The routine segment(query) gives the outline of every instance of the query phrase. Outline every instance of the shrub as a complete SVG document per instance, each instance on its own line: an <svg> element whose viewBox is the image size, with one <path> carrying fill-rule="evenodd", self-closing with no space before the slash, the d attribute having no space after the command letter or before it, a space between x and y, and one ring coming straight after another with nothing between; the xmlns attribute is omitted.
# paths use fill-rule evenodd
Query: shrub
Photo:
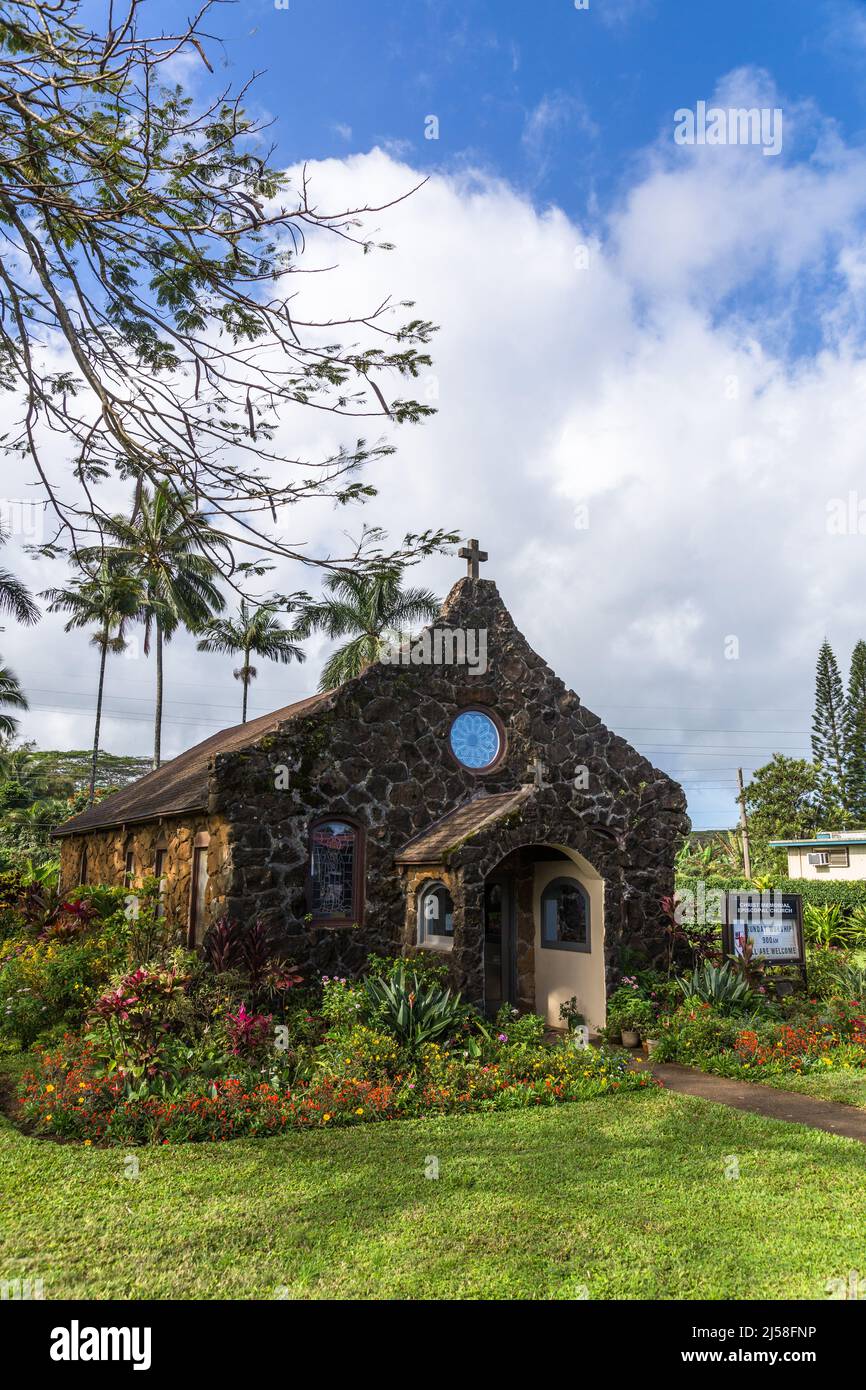
<svg viewBox="0 0 866 1390"><path fill-rule="evenodd" d="M18 1041L22 1049L29 1048L41 1034L59 1027L73 1027L81 1023L98 991L102 989L125 956L125 940L110 925L102 930L88 928L64 939L49 935L27 943L7 941L0 948L0 1033Z"/></svg>
<svg viewBox="0 0 866 1390"><path fill-rule="evenodd" d="M705 1066L725 1050L732 1048L743 1022L716 1012L709 1003L694 1000L683 1004L672 1014L660 1019L658 1025L658 1041L655 1055L658 1061L676 1061L686 1064L699 1064Z"/></svg>

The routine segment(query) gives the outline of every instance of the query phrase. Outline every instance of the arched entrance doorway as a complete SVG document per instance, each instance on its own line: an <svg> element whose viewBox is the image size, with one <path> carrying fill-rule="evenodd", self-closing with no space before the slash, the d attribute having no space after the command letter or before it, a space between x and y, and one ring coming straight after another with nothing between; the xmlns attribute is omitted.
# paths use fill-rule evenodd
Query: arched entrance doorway
<svg viewBox="0 0 866 1390"><path fill-rule="evenodd" d="M575 851L552 845L527 845L513 851L486 876L484 896L484 987L486 1012L492 1017L503 1003L542 1014L553 1027L562 1026L560 1007L572 998L592 1029L604 1024L606 1006L604 936L604 882L592 865Z"/></svg>

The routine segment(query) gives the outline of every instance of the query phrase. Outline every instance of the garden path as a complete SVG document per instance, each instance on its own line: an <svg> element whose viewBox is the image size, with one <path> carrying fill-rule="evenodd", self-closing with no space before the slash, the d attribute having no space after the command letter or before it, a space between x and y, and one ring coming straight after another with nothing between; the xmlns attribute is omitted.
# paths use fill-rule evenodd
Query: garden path
<svg viewBox="0 0 866 1390"><path fill-rule="evenodd" d="M662 1063L649 1066L653 1075L672 1091L693 1096L767 1117L807 1126L866 1143L866 1111L838 1102L821 1099L760 1084L720 1077L689 1067L672 1063Z"/></svg>

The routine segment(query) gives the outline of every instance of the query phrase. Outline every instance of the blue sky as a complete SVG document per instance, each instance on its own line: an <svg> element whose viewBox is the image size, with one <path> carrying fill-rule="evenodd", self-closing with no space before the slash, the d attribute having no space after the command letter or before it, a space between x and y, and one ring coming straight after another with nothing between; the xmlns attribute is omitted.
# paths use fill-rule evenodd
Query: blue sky
<svg viewBox="0 0 866 1390"><path fill-rule="evenodd" d="M480 536L501 591L523 632L592 710L685 784L696 827L733 825L736 766L748 773L777 750L808 756L815 654L826 634L845 668L854 641L866 636L866 428L866 4L849 0L594 0L580 12L570 0L326 0L241 0L211 12L213 78L194 60L178 71L197 99L260 70L251 103L272 125L275 162L289 169L309 160L315 195L327 209L388 202L428 176L426 186L372 223L397 251L341 262L333 285L316 275L304 283L334 313L392 293L440 325L430 377L419 384L439 412L429 424L396 432L397 456L373 471L379 494L365 519L396 534L438 525ZM32 694L22 733L54 748L88 745L95 671L85 639L61 638L71 657L56 671L50 616L33 637L7 628L2 652ZM230 664L201 654L181 636L168 653L165 746L171 755L235 720L239 699ZM702 102L783 110L785 140L776 158L751 148L677 146L673 113ZM109 669L104 742L110 751L149 750L153 665L135 652ZM324 650L313 642L305 667L263 668L252 694L251 713L268 711L314 690ZM345 440L300 415L285 422L293 454L320 457ZM304 515L311 544L339 548L342 532L361 523L311 510ZM422 565L412 578L444 595L463 567L445 556ZM176 5L150 0L151 22L171 27ZM863 526L830 524L850 497ZM308 570L278 576L283 591L310 586ZM47 582L23 554L16 565L37 590ZM424 139L432 115L440 138Z"/></svg>
<svg viewBox="0 0 866 1390"><path fill-rule="evenodd" d="M577 11L572 0L292 0L287 10L276 10L270 0L242 0L217 11L212 22L224 37L223 70L236 80L258 69L257 99L279 119L274 131L278 158L287 163L387 145L397 146L422 170L466 162L481 163L579 217L596 202L603 209L624 192L631 158L672 121L672 111L709 95L722 75L743 66L769 70L788 103L814 102L852 144L861 143L866 129L866 11L861 3L833 0L590 0L589 10ZM440 117L440 139L423 139L423 121L430 112ZM169 17L174 6L159 3L157 9ZM532 133L540 112L543 128Z"/></svg>

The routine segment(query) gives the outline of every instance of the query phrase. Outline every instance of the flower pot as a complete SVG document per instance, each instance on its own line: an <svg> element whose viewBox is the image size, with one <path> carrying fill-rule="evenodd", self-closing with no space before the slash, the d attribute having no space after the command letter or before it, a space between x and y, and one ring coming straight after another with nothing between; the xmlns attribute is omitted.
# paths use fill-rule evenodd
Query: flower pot
<svg viewBox="0 0 866 1390"><path fill-rule="evenodd" d="M642 1045L643 1050L646 1055L650 1055L658 1046L658 1040L654 1038L647 1038L643 1040Z"/></svg>
<svg viewBox="0 0 866 1390"><path fill-rule="evenodd" d="M639 1046L640 1040L639 1034L636 1030L623 1028L621 1033L622 1045L628 1048L635 1048Z"/></svg>

